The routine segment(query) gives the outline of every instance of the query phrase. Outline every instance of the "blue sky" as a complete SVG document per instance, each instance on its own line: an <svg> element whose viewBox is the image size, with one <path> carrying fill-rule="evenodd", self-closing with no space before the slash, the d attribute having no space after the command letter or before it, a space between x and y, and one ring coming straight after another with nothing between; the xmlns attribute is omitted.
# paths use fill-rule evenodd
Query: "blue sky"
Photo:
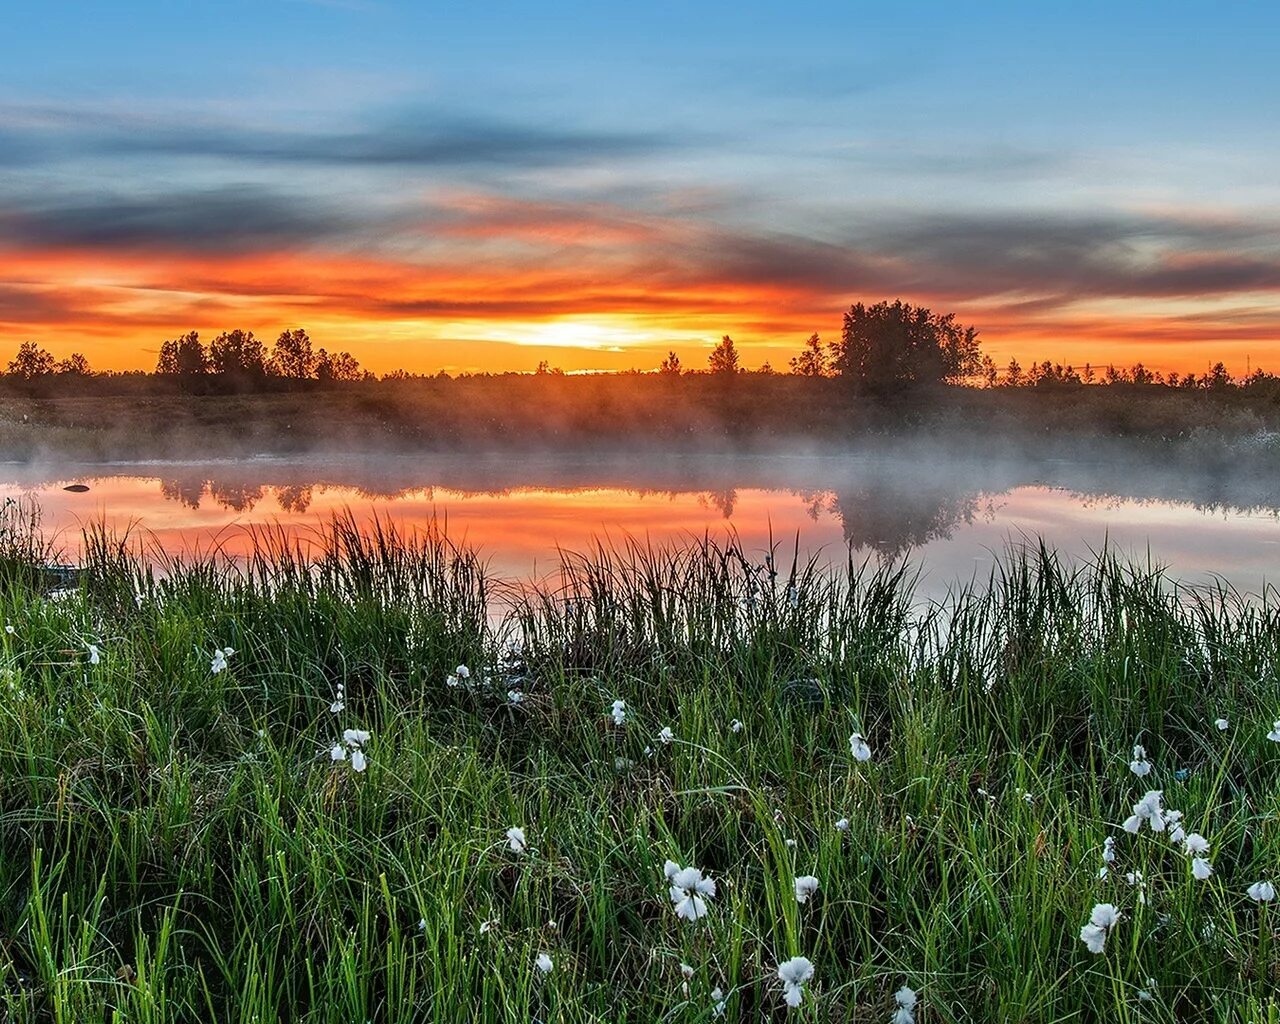
<svg viewBox="0 0 1280 1024"><path fill-rule="evenodd" d="M434 5L362 0L268 0L256 3L15 4L8 17L0 86L0 336L40 335L52 347L74 343L105 363L144 363L166 329L218 329L257 315L263 334L303 317L346 334L376 364L408 344L423 365L490 366L557 352L581 366L642 364L668 347L694 352L728 330L774 361L797 335L838 329L838 311L852 300L894 294L958 310L982 328L993 353L1183 365L1211 349L1229 360L1279 347L1280 243L1277 238L1280 77L1274 66L1280 7L1261 4L862 4ZM246 254L276 258L272 296L254 293ZM162 278L147 261L189 266L192 288ZM590 267L594 288L570 288L577 267ZM69 285L88 279L93 294L66 300ZM530 294L500 302L504 279ZM386 272L351 274L354 259Z"/></svg>

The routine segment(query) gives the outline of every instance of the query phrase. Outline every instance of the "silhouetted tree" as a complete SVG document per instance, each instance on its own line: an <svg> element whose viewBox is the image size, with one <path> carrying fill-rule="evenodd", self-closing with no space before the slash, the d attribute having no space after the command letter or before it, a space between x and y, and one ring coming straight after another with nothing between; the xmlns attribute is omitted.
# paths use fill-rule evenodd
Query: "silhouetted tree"
<svg viewBox="0 0 1280 1024"><path fill-rule="evenodd" d="M989 355L983 354L981 364L981 374L985 387L990 388L994 388L998 385L999 379L999 370L993 359Z"/></svg>
<svg viewBox="0 0 1280 1024"><path fill-rule="evenodd" d="M667 356L661 362L659 369L662 374L674 376L679 376L682 370L681 361L676 352L672 350L668 352Z"/></svg>
<svg viewBox="0 0 1280 1024"><path fill-rule="evenodd" d="M263 345L251 332L238 329L230 332L223 332L211 343L209 351L209 362L213 372L227 377L247 379L261 379L267 375L267 354Z"/></svg>
<svg viewBox="0 0 1280 1024"><path fill-rule="evenodd" d="M824 377L830 375L830 366L827 353L818 333L813 333L807 340L801 354L790 360L790 368L793 373L804 376L817 377Z"/></svg>
<svg viewBox="0 0 1280 1024"><path fill-rule="evenodd" d="M272 374L280 377L297 380L309 379L314 375L316 360L308 334L303 328L282 331L274 344L268 368Z"/></svg>
<svg viewBox="0 0 1280 1024"><path fill-rule="evenodd" d="M14 357L8 364L6 372L10 375L29 381L51 375L55 370L56 363L53 355L33 341L22 342Z"/></svg>
<svg viewBox="0 0 1280 1024"><path fill-rule="evenodd" d="M739 366L739 358L732 338L728 335L724 335L721 341L712 352L709 358L709 371L715 374L733 374L738 372Z"/></svg>
<svg viewBox="0 0 1280 1024"><path fill-rule="evenodd" d="M206 374L209 369L209 356L199 338L198 332L193 331L177 339L165 341L161 347L156 369L156 374L175 375L190 378Z"/></svg>
<svg viewBox="0 0 1280 1024"><path fill-rule="evenodd" d="M85 356L81 353L72 353L69 357L58 362L55 368L55 372L60 375L73 376L87 376L91 374L90 364Z"/></svg>
<svg viewBox="0 0 1280 1024"><path fill-rule="evenodd" d="M836 371L856 389L875 394L887 394L913 385L946 382L955 384L978 371L980 356L976 329L959 324L954 314L936 315L926 308L896 300L892 303L883 301L871 306L860 303L853 305L845 315L841 340L837 347L834 363Z"/></svg>
<svg viewBox="0 0 1280 1024"><path fill-rule="evenodd" d="M1024 382L1024 376L1022 367L1016 358L1011 358L1006 370L1005 379L1005 385L1013 387L1020 387Z"/></svg>
<svg viewBox="0 0 1280 1024"><path fill-rule="evenodd" d="M344 351L332 355L322 348L317 351L315 372L316 378L323 382L346 382L362 380L365 375L358 362L350 353Z"/></svg>

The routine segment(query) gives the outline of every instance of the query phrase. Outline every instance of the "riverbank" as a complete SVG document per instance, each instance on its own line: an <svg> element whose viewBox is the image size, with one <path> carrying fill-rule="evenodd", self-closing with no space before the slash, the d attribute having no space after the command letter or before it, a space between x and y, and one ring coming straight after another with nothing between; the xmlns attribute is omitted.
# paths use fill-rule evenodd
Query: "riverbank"
<svg viewBox="0 0 1280 1024"><path fill-rule="evenodd" d="M1274 1013L1274 909L1265 897L1280 859L1280 838L1267 811L1280 795L1280 748L1271 725L1280 707L1280 609L1218 592L1179 602L1160 573L1107 560L1070 569L1035 547L1008 557L985 585L918 608L907 571L863 569L849 575L706 544L655 552L605 550L569 565L557 590L535 591L497 618L482 564L435 531L415 541L337 521L311 564L269 539L243 568L193 567L158 577L107 541L92 547L78 588L52 598L17 570L39 545L0 558L5 694L0 704L0 768L7 780L0 837L0 989L11 1019L305 1019L317 1021L636 1020L883 1019L912 989L919 1019L1189 1019Z"/></svg>

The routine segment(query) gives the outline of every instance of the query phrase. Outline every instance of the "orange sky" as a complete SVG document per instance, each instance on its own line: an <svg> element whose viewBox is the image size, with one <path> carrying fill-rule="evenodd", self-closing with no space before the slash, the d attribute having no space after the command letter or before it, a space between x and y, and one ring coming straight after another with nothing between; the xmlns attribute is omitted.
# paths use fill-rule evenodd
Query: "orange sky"
<svg viewBox="0 0 1280 1024"><path fill-rule="evenodd" d="M1235 373L1251 366L1280 367L1275 296L1264 290L1223 295L1089 296L1038 305L1022 295L967 297L954 286L889 290L896 272L911 285L916 276L881 257L876 291L834 287L826 277L781 276L778 280L704 256L726 236L717 229L673 218L629 218L618 210L550 208L473 196L455 198L456 223L432 226L431 250L399 259L394 252L327 250L323 247L244 253L176 249L0 246L0 334L14 349L21 340L35 339L59 356L82 350L95 368L150 369L161 341L195 328L207 342L221 330L245 326L269 342L283 329L304 325L317 346L350 351L375 373L400 368L418 372L530 370L544 359L567 370L654 368L669 349L677 351L688 368L704 367L708 351L724 332L733 334L748 368L768 362L783 370L811 331L836 338L842 311L850 302L898 295L958 314L981 329L985 348L1002 366L1010 357L1127 366L1137 360L1159 370L1200 371L1219 358ZM789 241L766 240L784 261Z"/></svg>

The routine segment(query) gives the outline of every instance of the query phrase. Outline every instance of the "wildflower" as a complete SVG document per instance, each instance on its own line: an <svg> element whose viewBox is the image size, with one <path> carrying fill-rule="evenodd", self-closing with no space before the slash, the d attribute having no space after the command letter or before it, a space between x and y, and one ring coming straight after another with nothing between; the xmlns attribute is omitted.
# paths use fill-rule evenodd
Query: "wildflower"
<svg viewBox="0 0 1280 1024"><path fill-rule="evenodd" d="M1214 724L1219 731L1226 731L1230 725L1226 718L1217 718Z"/></svg>
<svg viewBox="0 0 1280 1024"><path fill-rule="evenodd" d="M86 643L86 647L88 655L89 665L99 665L101 658L101 653L100 649L97 645L90 643ZM1276 725L1280 725L1279 721Z"/></svg>
<svg viewBox="0 0 1280 1024"><path fill-rule="evenodd" d="M680 967L681 974L686 980L692 978L694 974L694 968L686 963L681 962Z"/></svg>
<svg viewBox="0 0 1280 1024"><path fill-rule="evenodd" d="M1119 910L1113 904L1105 903L1095 905L1090 916L1090 921L1081 928L1079 936L1091 953L1098 954L1103 952L1106 939L1110 931L1120 920Z"/></svg>
<svg viewBox="0 0 1280 1024"><path fill-rule="evenodd" d="M1272 883L1268 881L1261 881L1251 884L1247 891L1247 895L1256 902L1263 903L1271 901L1275 898L1276 891Z"/></svg>
<svg viewBox="0 0 1280 1024"><path fill-rule="evenodd" d="M1184 812L1174 809L1169 809L1164 812L1166 822L1169 827L1169 839L1171 843L1176 844L1181 843L1185 840L1187 835L1182 821Z"/></svg>
<svg viewBox="0 0 1280 1024"><path fill-rule="evenodd" d="M345 709L345 687L343 682L338 682L336 692L336 698L331 704L329 709L331 713L337 714L341 712Z"/></svg>
<svg viewBox="0 0 1280 1024"><path fill-rule="evenodd" d="M538 970L545 975L550 973L554 966L552 958L546 952L540 952L537 957L535 963Z"/></svg>
<svg viewBox="0 0 1280 1024"><path fill-rule="evenodd" d="M894 997L898 1007L891 1017L891 1024L915 1024L914 1012L918 999L917 993L905 984L895 993Z"/></svg>
<svg viewBox="0 0 1280 1024"><path fill-rule="evenodd" d="M1198 833L1192 833L1184 838L1184 851L1189 855L1197 856L1208 853L1210 849L1210 842Z"/></svg>
<svg viewBox="0 0 1280 1024"><path fill-rule="evenodd" d="M716 883L709 877L704 878L700 869L692 866L682 868L673 861L667 860L664 865L664 873L669 883L669 896L677 917L693 923L708 913L704 897L713 897L716 893Z"/></svg>
<svg viewBox="0 0 1280 1024"><path fill-rule="evenodd" d="M1192 871L1195 878L1202 881L1207 880L1212 873L1212 867L1210 862L1207 858L1201 857L1194 857L1192 860Z"/></svg>
<svg viewBox="0 0 1280 1024"><path fill-rule="evenodd" d="M798 876L794 881L794 889L796 901L801 904L806 903L809 899L819 888L819 881L814 875Z"/></svg>
<svg viewBox="0 0 1280 1024"><path fill-rule="evenodd" d="M736 718L731 721L730 726L731 731L736 734L741 732L743 729L743 723Z"/></svg>
<svg viewBox="0 0 1280 1024"><path fill-rule="evenodd" d="M6 623L4 629L6 634L10 635L14 635L16 631L14 626L10 623Z"/></svg>
<svg viewBox="0 0 1280 1024"><path fill-rule="evenodd" d="M469 679L471 674L469 668L464 664L460 664L455 669L454 673L459 680L465 680Z"/></svg>
<svg viewBox="0 0 1280 1024"><path fill-rule="evenodd" d="M358 773L364 772L367 767L367 758L362 748L371 740L371 733L364 730L348 729L343 732L342 742L334 744L330 751L330 758L334 762L347 760L349 747L352 770Z"/></svg>
<svg viewBox="0 0 1280 1024"><path fill-rule="evenodd" d="M784 1000L788 1006L794 1008L799 1006L803 997L803 986L814 977L815 970L812 962L806 957L796 956L779 965L776 973L782 983Z"/></svg>
<svg viewBox="0 0 1280 1024"><path fill-rule="evenodd" d="M526 835L523 829L518 826L513 826L507 830L505 834L508 841L508 846L512 853L523 854L527 848L527 844Z"/></svg>
<svg viewBox="0 0 1280 1024"><path fill-rule="evenodd" d="M513 705L521 703L524 699L524 694L518 690L509 690L507 693L508 702Z"/></svg>
<svg viewBox="0 0 1280 1024"><path fill-rule="evenodd" d="M1148 791L1137 804L1133 805L1133 813L1123 824L1124 830L1132 834L1136 834L1140 828L1143 821L1147 822L1151 829L1158 832L1165 830L1166 824L1163 808L1161 807L1162 791Z"/></svg>
<svg viewBox="0 0 1280 1024"><path fill-rule="evenodd" d="M1136 744L1133 748L1133 759L1129 765L1131 771L1137 776L1141 778L1150 773L1152 765L1146 758L1145 748Z"/></svg>
<svg viewBox="0 0 1280 1024"><path fill-rule="evenodd" d="M871 757L871 749L861 734L855 731L849 738L849 743L852 755L857 761L862 762L868 761Z"/></svg>
<svg viewBox="0 0 1280 1024"><path fill-rule="evenodd" d="M421 932L425 932L427 925L426 919L422 917L418 923L418 930Z"/></svg>
<svg viewBox="0 0 1280 1024"><path fill-rule="evenodd" d="M788 848L795 848L797 845L797 841L792 838L787 838L783 841Z"/></svg>
<svg viewBox="0 0 1280 1024"><path fill-rule="evenodd" d="M1280 719L1274 721L1271 731L1267 735L1267 739L1273 742L1280 742Z"/></svg>
<svg viewBox="0 0 1280 1024"><path fill-rule="evenodd" d="M727 1007L727 1003L721 988L718 986L711 991L711 997L714 1002L712 1013L713 1017L722 1017Z"/></svg>
<svg viewBox="0 0 1280 1024"><path fill-rule="evenodd" d="M478 933L481 935L487 934L491 930L499 924L499 919L495 918L484 920L479 926Z"/></svg>
<svg viewBox="0 0 1280 1024"><path fill-rule="evenodd" d="M670 744L674 739L674 734L670 728L671 727L663 727L658 734L657 739L664 744Z"/></svg>
<svg viewBox="0 0 1280 1024"><path fill-rule="evenodd" d="M1102 854L1102 859L1106 864L1110 864L1114 862L1116 856L1115 849L1115 839L1111 836L1107 836L1104 840L1104 844Z"/></svg>
<svg viewBox="0 0 1280 1024"><path fill-rule="evenodd" d="M612 702L610 714L611 714L615 726L623 726L626 715L626 706L624 700L618 699Z"/></svg>
<svg viewBox="0 0 1280 1024"><path fill-rule="evenodd" d="M226 670L228 666L228 658L236 652L232 647L226 647L224 648L216 649L212 655L210 669L212 674L216 675Z"/></svg>
<svg viewBox="0 0 1280 1024"><path fill-rule="evenodd" d="M834 827L841 832L846 832L849 830L850 824L848 817L842 817L835 822Z"/></svg>

